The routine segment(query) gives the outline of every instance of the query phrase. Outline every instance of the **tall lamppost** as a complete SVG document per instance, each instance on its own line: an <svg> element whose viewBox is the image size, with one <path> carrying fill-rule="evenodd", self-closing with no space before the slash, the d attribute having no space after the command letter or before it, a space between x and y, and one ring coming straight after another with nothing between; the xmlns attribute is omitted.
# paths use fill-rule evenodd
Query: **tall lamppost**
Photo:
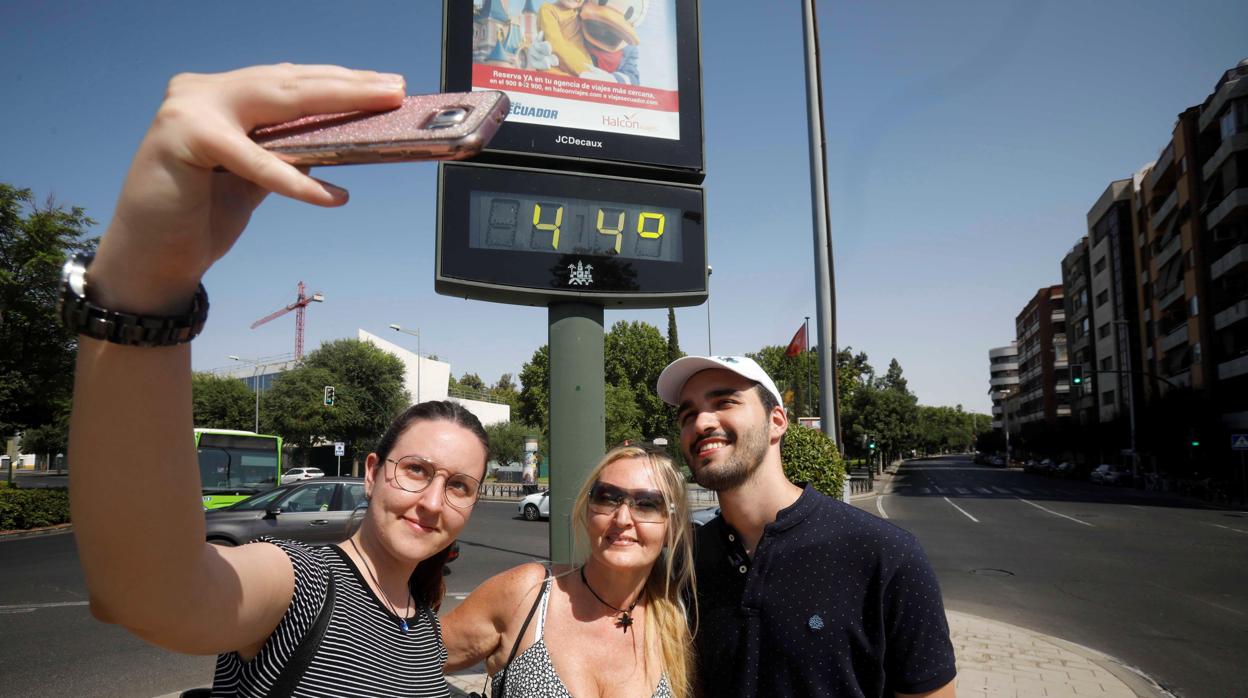
<svg viewBox="0 0 1248 698"><path fill-rule="evenodd" d="M422 401L421 388L421 366L423 359L421 355L420 342L420 333L418 329L414 330L408 329L403 327L398 324L390 324L389 327L396 331L410 335L415 336L417 340L417 394L414 403L419 403Z"/></svg>
<svg viewBox="0 0 1248 698"><path fill-rule="evenodd" d="M711 309L710 286L710 277L712 274L712 268L709 264L707 267L707 278L708 294L706 303L707 307L707 328L708 356L713 355L712 349L711 332Z"/></svg>
<svg viewBox="0 0 1248 698"><path fill-rule="evenodd" d="M1122 352L1125 365L1124 372L1126 379L1125 389L1128 400L1129 415L1130 445L1133 483L1139 483L1138 462L1136 447L1135 398L1132 371L1130 334L1128 329L1123 338L1116 336L1115 343ZM1112 321L1114 325L1130 326L1130 321L1123 319ZM1120 378L1119 390L1123 389Z"/></svg>
<svg viewBox="0 0 1248 698"><path fill-rule="evenodd" d="M259 417L260 376L260 371L263 365L258 359L248 359L242 358L236 355L229 355L229 359L253 365L253 380L255 391L255 425L254 429L255 433L259 433L258 421Z"/></svg>

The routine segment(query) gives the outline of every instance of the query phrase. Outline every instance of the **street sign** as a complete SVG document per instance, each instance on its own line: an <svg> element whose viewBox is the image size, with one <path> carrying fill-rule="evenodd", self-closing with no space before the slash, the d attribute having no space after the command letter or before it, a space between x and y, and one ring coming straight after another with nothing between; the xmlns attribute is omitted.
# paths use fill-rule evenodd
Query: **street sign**
<svg viewBox="0 0 1248 698"><path fill-rule="evenodd" d="M1248 451L1248 433L1231 434L1231 446L1232 450Z"/></svg>
<svg viewBox="0 0 1248 698"><path fill-rule="evenodd" d="M579 301L614 308L655 308L694 305L704 302L708 293L703 191L701 187L613 177L568 174L557 171L468 164L445 164L440 167L435 290L444 295L507 303L542 306L561 301Z"/></svg>
<svg viewBox="0 0 1248 698"><path fill-rule="evenodd" d="M334 442L334 456L341 457L345 455L345 442Z"/></svg>

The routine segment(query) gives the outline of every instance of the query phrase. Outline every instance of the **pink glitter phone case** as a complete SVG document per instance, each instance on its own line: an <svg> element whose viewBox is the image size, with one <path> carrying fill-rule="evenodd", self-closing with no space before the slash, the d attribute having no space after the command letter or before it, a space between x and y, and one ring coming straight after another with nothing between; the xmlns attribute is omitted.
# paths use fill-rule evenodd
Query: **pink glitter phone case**
<svg viewBox="0 0 1248 698"><path fill-rule="evenodd" d="M407 96L400 107L386 112L357 112L312 116L281 124L258 128L250 135L256 142L292 164L311 166L430 160L451 160L468 158L478 153L490 140L509 111L509 100L504 93L495 91Z"/></svg>

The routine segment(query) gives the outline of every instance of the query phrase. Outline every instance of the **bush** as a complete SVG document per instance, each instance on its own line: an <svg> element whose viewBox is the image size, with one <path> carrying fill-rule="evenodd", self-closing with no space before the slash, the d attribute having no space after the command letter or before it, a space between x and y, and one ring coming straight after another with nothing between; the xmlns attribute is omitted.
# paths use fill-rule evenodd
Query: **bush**
<svg viewBox="0 0 1248 698"><path fill-rule="evenodd" d="M0 530L20 530L51 526L68 522L70 518L69 513L69 499L67 489L32 489L4 488L0 491Z"/></svg>
<svg viewBox="0 0 1248 698"><path fill-rule="evenodd" d="M781 450L786 475L791 481L810 483L820 492L837 499L841 499L845 477L845 463L834 442L820 431L791 422Z"/></svg>

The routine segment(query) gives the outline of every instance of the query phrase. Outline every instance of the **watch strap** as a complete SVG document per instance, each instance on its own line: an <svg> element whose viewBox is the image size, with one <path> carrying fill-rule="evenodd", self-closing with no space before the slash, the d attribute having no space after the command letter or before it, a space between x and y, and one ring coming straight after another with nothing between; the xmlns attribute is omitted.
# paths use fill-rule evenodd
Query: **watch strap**
<svg viewBox="0 0 1248 698"><path fill-rule="evenodd" d="M132 346L171 346L189 342L201 332L206 321L209 305L206 290L202 284L198 286L187 314L177 316L148 316L107 309L93 303L83 294L76 293L71 283L64 283L61 298L60 317L67 328L81 335L113 343ZM91 262L91 256L81 255L70 262L84 267Z"/></svg>

